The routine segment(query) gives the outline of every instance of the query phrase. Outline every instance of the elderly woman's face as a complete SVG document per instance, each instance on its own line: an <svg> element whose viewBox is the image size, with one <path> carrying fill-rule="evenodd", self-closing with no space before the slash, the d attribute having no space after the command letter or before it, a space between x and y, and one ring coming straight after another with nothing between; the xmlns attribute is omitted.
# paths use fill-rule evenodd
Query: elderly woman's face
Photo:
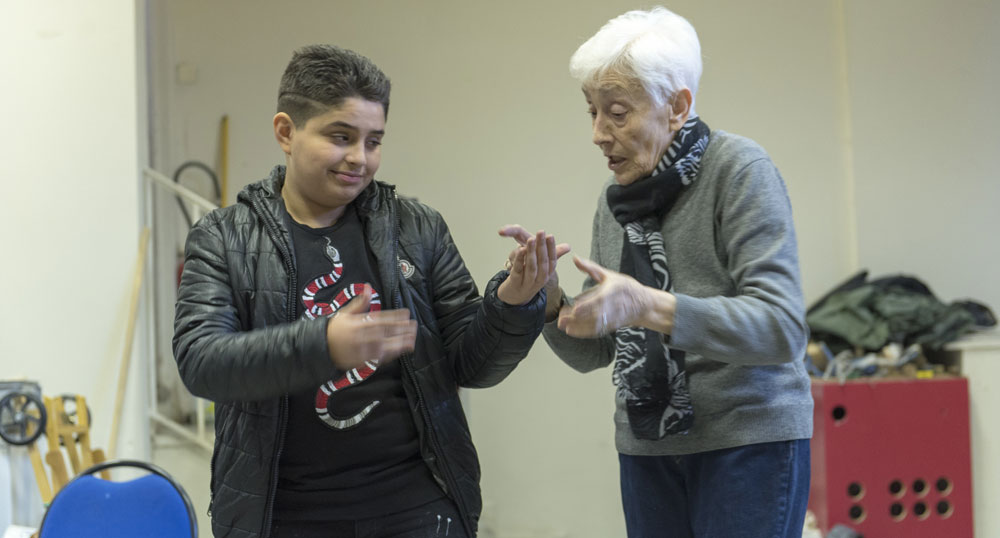
<svg viewBox="0 0 1000 538"><path fill-rule="evenodd" d="M584 85L583 90L593 122L593 141L601 150L607 159L609 168L613 173L617 183L627 185L650 174L672 141L675 132L671 128L671 109L669 104L658 108L636 81L609 74L591 84Z"/></svg>

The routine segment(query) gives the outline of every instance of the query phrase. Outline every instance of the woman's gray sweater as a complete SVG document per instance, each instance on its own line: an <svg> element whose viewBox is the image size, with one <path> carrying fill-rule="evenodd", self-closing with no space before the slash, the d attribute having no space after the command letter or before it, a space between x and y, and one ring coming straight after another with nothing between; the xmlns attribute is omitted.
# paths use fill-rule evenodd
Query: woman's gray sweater
<svg viewBox="0 0 1000 538"><path fill-rule="evenodd" d="M750 139L713 130L697 179L686 189L664 219L662 229L669 268L677 301L670 346L686 351L686 368L694 411L694 425L686 435L670 435L659 441L641 440L632 435L621 396L616 399L616 443L619 453L631 455L680 455L766 442L811 438L813 403L803 360L808 336L801 290L796 241L789 199L781 176L764 150ZM581 373L610 365L614 358L614 335L591 339L577 339L564 334L554 322L546 324L542 335L561 359ZM605 268L620 270L624 231L610 211L605 197L610 180L602 190L593 223L591 259ZM595 284L588 278L585 288Z"/></svg>

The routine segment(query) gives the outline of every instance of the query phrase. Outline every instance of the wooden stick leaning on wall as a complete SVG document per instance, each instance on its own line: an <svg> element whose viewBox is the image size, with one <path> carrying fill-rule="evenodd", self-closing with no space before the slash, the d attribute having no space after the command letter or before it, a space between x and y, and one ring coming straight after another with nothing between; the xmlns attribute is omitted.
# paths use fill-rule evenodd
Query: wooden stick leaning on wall
<svg viewBox="0 0 1000 538"><path fill-rule="evenodd" d="M217 169L219 171L220 189L220 194L219 207L227 207L228 173L229 147L229 120L228 115L223 115L220 122L220 144L219 161Z"/></svg>
<svg viewBox="0 0 1000 538"><path fill-rule="evenodd" d="M150 234L150 228L144 228L141 233L140 242L132 285L132 291L126 336L119 374L116 396L111 425L111 436L108 447L107 459L111 460L116 457L116 452L120 422L129 369L139 301L146 255Z"/></svg>
<svg viewBox="0 0 1000 538"><path fill-rule="evenodd" d="M28 446L29 456L42 500L43 506L47 507L51 501L53 496L52 489L47 475L45 471L41 454L36 444L32 443Z"/></svg>

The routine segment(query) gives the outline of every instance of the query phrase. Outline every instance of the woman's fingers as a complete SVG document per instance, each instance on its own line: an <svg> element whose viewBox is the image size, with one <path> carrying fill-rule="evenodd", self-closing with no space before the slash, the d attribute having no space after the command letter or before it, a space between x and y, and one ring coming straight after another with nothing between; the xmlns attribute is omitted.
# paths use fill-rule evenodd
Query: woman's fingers
<svg viewBox="0 0 1000 538"><path fill-rule="evenodd" d="M607 311L610 306L604 299L603 294L596 294L585 300L575 303L572 312L574 320L586 327L599 328L599 321L603 316L606 320Z"/></svg>
<svg viewBox="0 0 1000 538"><path fill-rule="evenodd" d="M557 326L567 334L571 336L585 338L595 337L606 333L613 329L608 323L606 315L603 311L597 310L579 312L575 306L572 308L566 307L561 310L558 319Z"/></svg>
<svg viewBox="0 0 1000 538"><path fill-rule="evenodd" d="M574 256L574 262L578 269L585 273L598 283L602 282L606 277L606 270L598 264L586 259L581 258L578 256Z"/></svg>
<svg viewBox="0 0 1000 538"><path fill-rule="evenodd" d="M568 335L582 338L595 336L596 334L590 331L585 330L586 323L575 315L575 309L567 307L560 311L557 324L558 328Z"/></svg>

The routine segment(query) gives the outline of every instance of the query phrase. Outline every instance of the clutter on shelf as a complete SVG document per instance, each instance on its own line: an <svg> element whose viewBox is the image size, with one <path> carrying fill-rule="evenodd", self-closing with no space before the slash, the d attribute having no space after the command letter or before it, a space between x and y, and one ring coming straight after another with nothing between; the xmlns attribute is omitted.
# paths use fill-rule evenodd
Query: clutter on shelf
<svg viewBox="0 0 1000 538"><path fill-rule="evenodd" d="M997 326L996 317L987 305L971 300L954 301L947 304L937 299L926 284L911 276L896 275L870 280L865 269L833 289L808 309L806 320L811 332L811 340L805 360L811 375L828 379L835 378L841 381L864 377L891 377L924 378L957 373L947 366L928 359L929 355L965 334Z"/></svg>

